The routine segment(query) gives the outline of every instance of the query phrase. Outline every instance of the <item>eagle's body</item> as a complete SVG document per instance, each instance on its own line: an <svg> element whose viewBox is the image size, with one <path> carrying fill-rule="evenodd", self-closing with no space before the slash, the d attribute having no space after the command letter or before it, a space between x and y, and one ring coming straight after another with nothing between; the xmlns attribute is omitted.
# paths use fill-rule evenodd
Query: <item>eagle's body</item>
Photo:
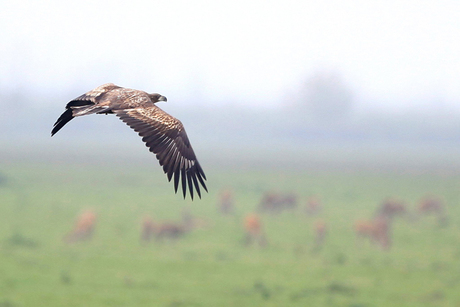
<svg viewBox="0 0 460 307"><path fill-rule="evenodd" d="M75 117L92 114L114 114L138 133L149 148L156 156L168 177L169 182L174 176L175 191L177 191L180 180L182 183L182 190L185 197L188 184L191 198L193 199L193 186L201 198L200 185L207 191L204 181L206 177L197 159L181 122L157 107L155 103L159 101L166 101L166 97L159 94L149 94L143 91L125 88L109 83L100 86L84 94L69 102L66 106L66 110L55 123L52 132L52 136L56 133L68 122Z"/></svg>

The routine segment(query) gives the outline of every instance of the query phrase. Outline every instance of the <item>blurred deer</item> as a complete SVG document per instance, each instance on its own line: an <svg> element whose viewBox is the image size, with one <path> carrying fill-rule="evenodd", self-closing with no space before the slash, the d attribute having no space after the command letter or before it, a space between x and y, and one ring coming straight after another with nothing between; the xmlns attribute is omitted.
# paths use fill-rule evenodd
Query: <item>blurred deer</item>
<svg viewBox="0 0 460 307"><path fill-rule="evenodd" d="M258 206L257 210L260 212L278 214L287 209L293 209L297 207L297 197L294 193L284 194L280 194L273 192L266 192Z"/></svg>
<svg viewBox="0 0 460 307"><path fill-rule="evenodd" d="M432 214L437 215L438 219L438 224L441 226L446 226L448 222L447 214L445 208L445 207L441 199L438 198L433 196L425 196L420 202L418 208L418 212L420 215L423 214L427 215Z"/></svg>
<svg viewBox="0 0 460 307"><path fill-rule="evenodd" d="M79 241L88 240L92 238L94 232L96 221L96 215L93 211L89 210L84 212L78 217L74 227L71 232L64 237L64 241L67 243L73 243Z"/></svg>
<svg viewBox="0 0 460 307"><path fill-rule="evenodd" d="M157 241L161 241L165 239L177 239L188 233L193 230L204 225L204 223L202 220L194 218L188 209L184 209L182 213L182 219L178 222L170 221L156 222L148 216L143 219L141 231L141 242L149 242L153 238Z"/></svg>
<svg viewBox="0 0 460 307"><path fill-rule="evenodd" d="M387 198L389 199L384 200L380 206L377 210L375 216L383 216L387 217L391 219L397 216L404 216L408 214L408 212L404 203L392 198Z"/></svg>
<svg viewBox="0 0 460 307"><path fill-rule="evenodd" d="M155 222L149 217L145 217L142 223L141 237L141 241L147 243L154 239L157 241L161 241L165 239L177 239L185 234L190 230L181 222L174 222L170 221L164 222Z"/></svg>
<svg viewBox="0 0 460 307"><path fill-rule="evenodd" d="M245 237L244 244L247 246L254 242L258 242L259 246L265 247L267 244L267 240L262 228L262 223L260 217L256 214L252 213L247 215L244 220Z"/></svg>
<svg viewBox="0 0 460 307"><path fill-rule="evenodd" d="M364 220L355 221L354 228L357 238L368 238L373 243L378 245L385 250L389 250L392 244L391 235L391 229L392 223L395 217L402 216L412 218L412 217L408 212L406 206L403 202L390 198L386 198L377 209L372 220L368 221Z"/></svg>
<svg viewBox="0 0 460 307"><path fill-rule="evenodd" d="M384 215L380 215L371 220L359 220L355 222L354 227L355 233L357 237L361 239L368 238L372 243L377 244L384 249L387 250L391 247L391 235L390 233L391 219Z"/></svg>
<svg viewBox="0 0 460 307"><path fill-rule="evenodd" d="M186 226L181 223L168 222L164 222L157 225L155 231L155 239L157 240L170 239L176 239L182 236L188 232L189 230Z"/></svg>
<svg viewBox="0 0 460 307"><path fill-rule="evenodd" d="M356 220L354 224L354 230L357 237L362 238L371 238L372 236L373 229L373 225L372 221L364 220Z"/></svg>
<svg viewBox="0 0 460 307"><path fill-rule="evenodd" d="M427 196L421 200L418 207L418 212L424 214L429 214L433 213L438 214L443 214L444 212L444 207L442 202L440 199L433 196Z"/></svg>
<svg viewBox="0 0 460 307"><path fill-rule="evenodd" d="M276 207L278 202L278 198L279 198L277 194L273 192L265 192L258 206L258 211L260 212L273 211L275 207Z"/></svg>

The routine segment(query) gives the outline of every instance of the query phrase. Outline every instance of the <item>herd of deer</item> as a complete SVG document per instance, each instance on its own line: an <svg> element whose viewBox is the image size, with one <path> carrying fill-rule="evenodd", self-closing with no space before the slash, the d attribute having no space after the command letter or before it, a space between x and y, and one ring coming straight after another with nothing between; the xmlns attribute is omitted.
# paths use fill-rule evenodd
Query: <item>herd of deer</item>
<svg viewBox="0 0 460 307"><path fill-rule="evenodd" d="M141 223L140 240L144 243L148 243L153 239L156 241L161 241L169 239L177 239L195 229L205 227L207 223L204 220L194 217L187 208L182 211L182 217L180 221L163 221L161 222L155 221L149 216L144 217ZM92 210L85 211L77 217L74 227L64 238L64 242L71 243L88 240L92 238L96 225L96 213Z"/></svg>
<svg viewBox="0 0 460 307"><path fill-rule="evenodd" d="M448 221L446 211L442 201L434 196L427 196L419 202L416 213L408 211L406 204L400 201L393 199L387 199L379 206L375 213L373 218L369 220L357 220L354 225L354 230L358 238L366 238L383 249L386 250L390 249L392 242L391 237L391 233L393 222L396 217L402 217L409 221L414 221L423 215L435 215L437 218L439 226L446 226Z"/></svg>
<svg viewBox="0 0 460 307"><path fill-rule="evenodd" d="M357 220L354 224L354 232L359 240L368 239L373 243L385 250L391 248L391 231L394 218L401 217L413 221L422 215L429 214L437 216L440 226L447 224L447 216L444 204L439 198L428 196L420 201L416 213L410 213L403 202L393 199L385 199L370 220ZM248 246L254 244L264 247L269 245L262 220L262 214L280 214L282 211L296 209L298 205L297 197L294 193L282 194L267 191L263 196L254 213L247 214L242 221L243 245ZM140 238L141 242L148 243L153 239L158 242L180 238L195 229L210 226L207 222L192 215L188 209L183 209L181 221L155 221L149 216L145 216L141 223ZM65 243L71 243L91 239L96 227L97 218L94 211L88 210L79 215L73 228L64 238ZM235 201L231 190L227 189L220 193L218 203L218 209L222 215L235 215ZM318 250L324 245L328 231L327 223L322 219L317 219L313 224L313 230L314 238L313 249ZM312 216L318 215L322 211L323 206L319 198L315 196L309 198L305 204L304 209L305 214Z"/></svg>

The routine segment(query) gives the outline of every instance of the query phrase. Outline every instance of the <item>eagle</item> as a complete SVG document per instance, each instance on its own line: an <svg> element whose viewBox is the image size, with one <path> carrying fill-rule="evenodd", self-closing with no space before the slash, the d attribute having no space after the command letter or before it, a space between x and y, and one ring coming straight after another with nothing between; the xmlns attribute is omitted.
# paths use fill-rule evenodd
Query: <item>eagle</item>
<svg viewBox="0 0 460 307"><path fill-rule="evenodd" d="M155 154L169 181L174 177L174 187L176 194L181 181L183 196L185 200L188 186L191 199L193 200L194 188L201 199L200 183L207 193L207 188L205 184L206 176L196 157L182 123L177 119L157 107L156 103L161 101L166 102L166 97L156 93L150 94L143 91L121 87L111 83L100 86L68 102L66 106L66 110L57 120L51 132L51 136L55 135L63 126L75 117L93 114L114 114L139 134L150 151Z"/></svg>

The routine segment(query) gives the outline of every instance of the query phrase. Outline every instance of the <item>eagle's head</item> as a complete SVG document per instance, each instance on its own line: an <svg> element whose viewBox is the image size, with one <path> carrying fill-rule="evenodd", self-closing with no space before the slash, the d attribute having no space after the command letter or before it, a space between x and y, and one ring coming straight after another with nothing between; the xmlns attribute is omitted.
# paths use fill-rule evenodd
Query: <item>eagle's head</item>
<svg viewBox="0 0 460 307"><path fill-rule="evenodd" d="M161 101L166 102L167 100L167 98L166 97L161 95L157 93L152 93L154 94L148 94L149 97L153 103L155 103Z"/></svg>

